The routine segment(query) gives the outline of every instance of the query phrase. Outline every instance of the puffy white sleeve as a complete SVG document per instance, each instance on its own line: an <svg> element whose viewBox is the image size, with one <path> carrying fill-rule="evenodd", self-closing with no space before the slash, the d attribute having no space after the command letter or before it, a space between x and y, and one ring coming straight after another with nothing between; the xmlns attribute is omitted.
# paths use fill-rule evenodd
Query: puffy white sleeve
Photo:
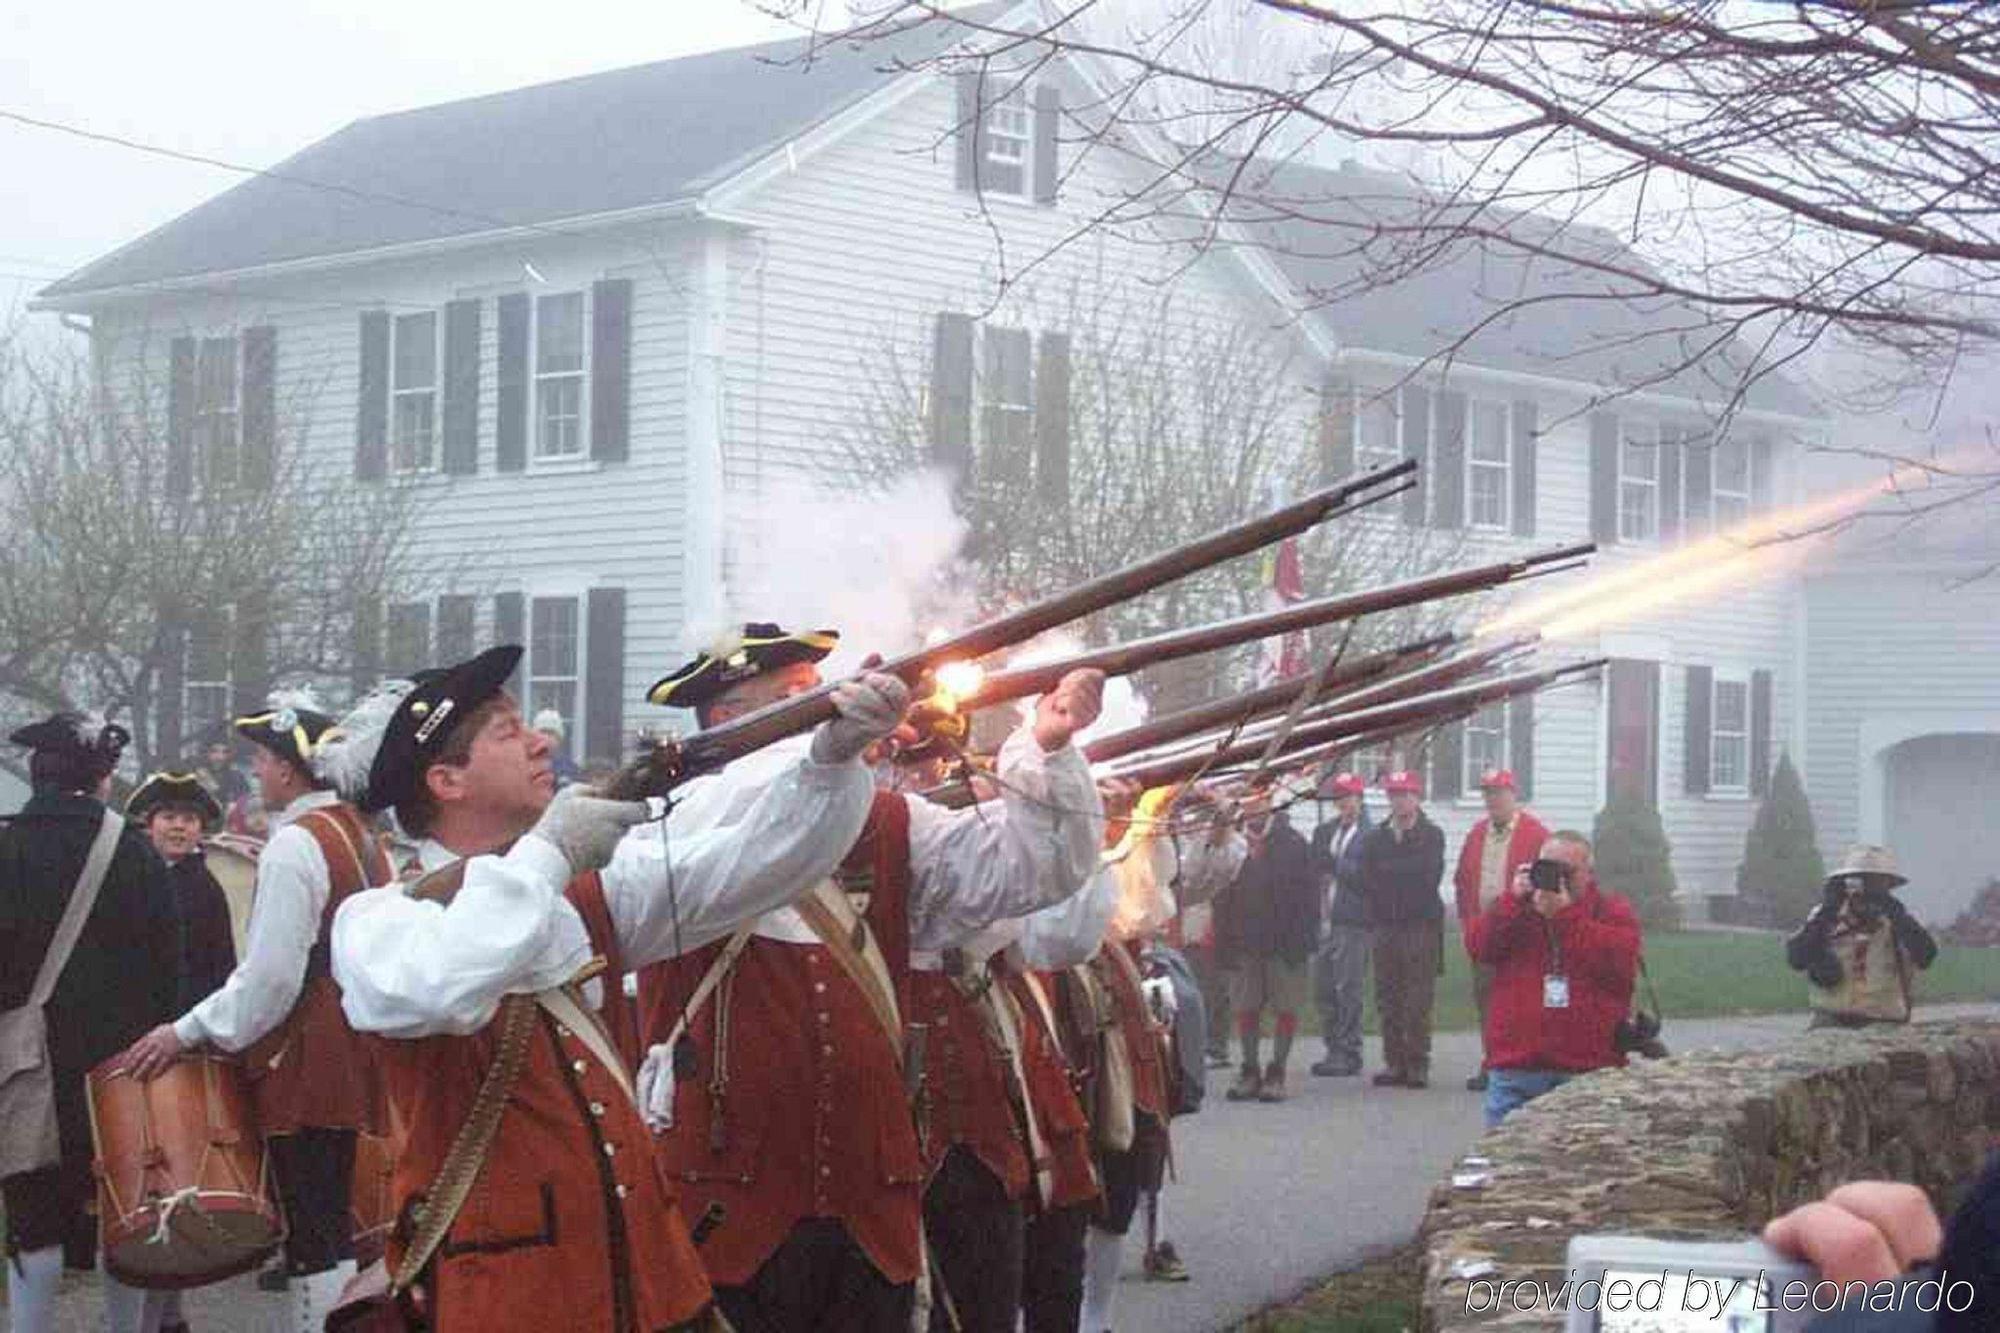
<svg viewBox="0 0 2000 1333"><path fill-rule="evenodd" d="M1232 830L1218 843L1205 834L1177 838L1170 844L1163 844L1160 851L1174 863L1165 880L1182 910L1210 902L1236 878L1248 856L1248 842L1240 831Z"/></svg>
<svg viewBox="0 0 2000 1333"><path fill-rule="evenodd" d="M788 904L833 872L861 835L875 792L869 772L858 760L837 764L817 763L802 751L799 758L759 789L743 815L727 823L698 829L678 821L639 827L627 835L601 874L608 904L631 970L694 949L724 936L745 921Z"/></svg>
<svg viewBox="0 0 2000 1333"><path fill-rule="evenodd" d="M1108 865L1094 871L1082 891L1065 900L1020 919L1018 944L1027 966L1040 970L1058 970L1086 963L1103 941L1120 897L1120 883Z"/></svg>
<svg viewBox="0 0 2000 1333"><path fill-rule="evenodd" d="M274 834L259 856L256 889L242 957L225 983L174 1023L175 1035L186 1045L210 1045L232 1053L242 1051L277 1027L291 1011L301 993L308 961L331 891L330 873L313 835L295 825L285 825Z"/></svg>
<svg viewBox="0 0 2000 1333"><path fill-rule="evenodd" d="M913 796L909 801L912 884L911 945L918 950L948 948L991 922L1027 914L1076 894L1099 864L1104 822L1100 798L1083 757L1072 745L1050 755L1042 750L1029 727L1023 725L1003 746L998 759L1001 799L954 812Z"/></svg>
<svg viewBox="0 0 2000 1333"><path fill-rule="evenodd" d="M521 838L505 856L476 856L465 861L462 885L449 905L412 898L398 885L352 894L335 914L332 963L349 1023L356 1029L398 1038L470 1034L489 1022L507 993L530 993L569 981L590 957L584 923L562 894L570 874L567 861L553 845L532 834Z"/></svg>

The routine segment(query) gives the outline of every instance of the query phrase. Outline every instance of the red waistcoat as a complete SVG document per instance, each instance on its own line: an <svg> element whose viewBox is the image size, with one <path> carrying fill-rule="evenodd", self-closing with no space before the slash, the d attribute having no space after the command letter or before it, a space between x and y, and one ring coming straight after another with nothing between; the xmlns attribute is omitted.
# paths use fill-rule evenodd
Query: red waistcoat
<svg viewBox="0 0 2000 1333"><path fill-rule="evenodd" d="M382 1092L367 1042L350 1028L341 1009L341 991L330 969L330 930L337 908L354 892L391 880L393 872L388 858L351 805L336 803L306 811L295 823L313 838L329 871L330 893L310 950L300 996L284 1019L245 1052L243 1064L261 1133L269 1137L307 1128L376 1130L382 1121Z"/></svg>
<svg viewBox="0 0 2000 1333"><path fill-rule="evenodd" d="M988 1018L951 977L940 971L913 971L909 1004L904 1015L907 1026L925 1028L925 1068L916 1108L919 1137L928 1173L934 1173L951 1147L961 1146L971 1151L1004 1186L1008 1199L1021 1197L1029 1184L1029 1163L1009 1088L1011 1060L990 1031Z"/></svg>
<svg viewBox="0 0 2000 1333"><path fill-rule="evenodd" d="M690 1320L710 1304L711 1292L672 1190L652 1152L644 1122L614 1076L578 1037L538 1009L529 1055L472 1192L433 1261L426 1289L436 1333L536 1333L554 1326L590 1333L655 1333ZM400 1264L409 1236L409 1209L435 1179L496 1053L502 1023L500 1016L472 1035L376 1041L395 1120L404 1132L394 1178L400 1224L387 1245L391 1272ZM612 942L592 932L592 948L602 954ZM514 996L506 1004L533 1004L531 997Z"/></svg>
<svg viewBox="0 0 2000 1333"><path fill-rule="evenodd" d="M673 1126L655 1139L660 1159L679 1186L687 1215L698 1219L720 1204L723 1218L702 1244L701 1259L717 1285L745 1285L801 1220L838 1218L882 1274L894 1284L913 1282L920 1268L921 1189L925 1174L898 1060L864 994L824 947L752 937L726 980L687 1024L697 1057L694 1072L676 1084ZM878 792L863 832L838 874L848 892L869 894L863 918L888 964L903 1010L909 1008L909 817L905 797ZM724 944L719 942L641 971L640 1008L645 1044L662 1043Z"/></svg>
<svg viewBox="0 0 2000 1333"><path fill-rule="evenodd" d="M1086 965L1109 995L1117 1028L1124 1040L1131 1060L1135 1108L1158 1118L1163 1124L1169 1119L1163 1030L1154 1022L1139 985L1136 945L1108 940Z"/></svg>
<svg viewBox="0 0 2000 1333"><path fill-rule="evenodd" d="M1048 1198L1041 1203L1046 1211L1088 1202L1101 1192L1091 1152L1088 1122L1078 1094L1078 1082L1040 1003L1034 987L1052 1000L1046 979L1009 970L1003 980L1013 994L1022 1015L1021 1030L1023 1075L1049 1160L1050 1185Z"/></svg>

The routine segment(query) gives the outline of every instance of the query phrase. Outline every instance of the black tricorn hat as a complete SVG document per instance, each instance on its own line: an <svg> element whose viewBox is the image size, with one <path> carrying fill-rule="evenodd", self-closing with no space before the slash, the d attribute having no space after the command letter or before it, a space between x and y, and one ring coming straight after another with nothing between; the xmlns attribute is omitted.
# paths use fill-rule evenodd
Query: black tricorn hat
<svg viewBox="0 0 2000 1333"><path fill-rule="evenodd" d="M143 823L154 811L167 806L190 807L198 813L205 827L212 826L221 822L223 812L217 799L195 774L163 771L149 775L133 792L126 802L126 813L131 819Z"/></svg>
<svg viewBox="0 0 2000 1333"><path fill-rule="evenodd" d="M104 722L77 712L59 712L45 719L16 729L9 738L12 743L35 752L68 753L101 760L106 771L114 767L131 738L129 731L117 724Z"/></svg>
<svg viewBox="0 0 2000 1333"><path fill-rule="evenodd" d="M651 686L646 699L656 705L691 709L702 707L736 684L761 674L799 663L815 663L827 657L839 643L839 633L831 629L790 633L771 622L753 622L742 625L740 633L729 635Z"/></svg>
<svg viewBox="0 0 2000 1333"><path fill-rule="evenodd" d="M501 693L524 652L519 645L499 645L456 665L414 673L409 690L387 722L378 748L370 765L365 795L358 801L362 809L371 812L396 807L414 794L426 768L441 753L459 725L478 707Z"/></svg>
<svg viewBox="0 0 2000 1333"><path fill-rule="evenodd" d="M281 704L258 713L236 718L232 725L235 733L310 772L312 753L319 739L333 724L334 719L327 714L310 708Z"/></svg>

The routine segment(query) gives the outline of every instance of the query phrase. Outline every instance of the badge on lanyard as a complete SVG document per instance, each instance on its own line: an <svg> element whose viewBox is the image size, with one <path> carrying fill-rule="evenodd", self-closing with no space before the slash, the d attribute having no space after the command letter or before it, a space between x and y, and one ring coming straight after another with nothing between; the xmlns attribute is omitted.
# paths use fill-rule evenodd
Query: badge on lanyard
<svg viewBox="0 0 2000 1333"><path fill-rule="evenodd" d="M1544 976L1544 1007L1550 1009L1566 1009L1569 1005L1570 991L1567 977L1560 974L1549 974Z"/></svg>

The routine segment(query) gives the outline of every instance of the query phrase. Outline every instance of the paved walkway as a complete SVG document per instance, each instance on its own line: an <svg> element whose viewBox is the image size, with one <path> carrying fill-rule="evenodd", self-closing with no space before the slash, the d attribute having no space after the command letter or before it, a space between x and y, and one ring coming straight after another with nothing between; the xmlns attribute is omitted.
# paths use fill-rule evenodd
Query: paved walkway
<svg viewBox="0 0 2000 1333"><path fill-rule="evenodd" d="M1178 1179L1166 1193L1166 1228L1196 1277L1185 1285L1158 1285L1139 1280L1137 1235L1128 1245L1128 1274L1121 1293L1119 1333L1202 1333L1227 1329L1248 1315L1411 1237L1431 1188L1482 1129L1479 1096L1463 1090L1463 1079L1477 1066L1477 1038L1465 1032L1441 1034L1435 1041L1432 1087L1422 1091L1376 1089L1359 1079L1313 1079L1304 1070L1318 1052L1316 1040L1305 1038L1293 1057L1293 1099L1281 1105L1231 1104L1221 1098L1219 1076L1208 1109L1175 1125ZM275 1333L283 1328L285 1303L243 1280L186 1295L190 1326L199 1333ZM1803 1031L1802 1014L1718 1020L1670 1020L1667 1038L1675 1049L1751 1047L1783 1041ZM92 1283L80 1279L63 1301L62 1333L91 1333L100 1308ZM1927 1008L1933 1017L1996 1012L1990 1004ZM1377 1052L1372 1038L1367 1052L1372 1071Z"/></svg>

